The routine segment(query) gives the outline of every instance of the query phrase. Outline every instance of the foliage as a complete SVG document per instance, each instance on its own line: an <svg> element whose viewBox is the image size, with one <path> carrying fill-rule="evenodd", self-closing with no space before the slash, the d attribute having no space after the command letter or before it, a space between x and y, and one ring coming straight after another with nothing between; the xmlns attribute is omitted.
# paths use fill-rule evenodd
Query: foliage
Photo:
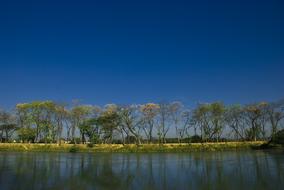
<svg viewBox="0 0 284 190"><path fill-rule="evenodd" d="M106 111L102 113L102 114L97 120L98 125L100 125L104 134L103 137L104 142L108 143L112 142L113 137L113 133L118 127L120 123L120 119L119 115L116 111L107 109ZM113 109L112 107L111 109Z"/></svg>
<svg viewBox="0 0 284 190"><path fill-rule="evenodd" d="M282 101L272 103L262 102L246 105L225 105L221 102L205 103L200 103L194 109L189 109L180 102L172 102L148 103L141 105L124 105L108 104L101 108L97 106L89 105L84 105L77 103L71 105L50 101L33 101L33 102L17 104L15 112L9 112L0 110L0 138L2 142L10 142L17 138L23 141L39 143L56 143L60 145L62 143L87 144L91 146L102 143L120 143L124 145L132 143L139 145L145 143L151 144L156 143L161 145L171 142L181 143L202 142L218 142L226 140L248 141L268 140L275 137L278 131L283 128L284 108L284 102Z"/></svg>
<svg viewBox="0 0 284 190"><path fill-rule="evenodd" d="M71 153L75 153L79 151L79 148L77 146L73 145L74 146L70 147L69 152Z"/></svg>
<svg viewBox="0 0 284 190"><path fill-rule="evenodd" d="M8 142L12 136L14 132L17 128L16 122L16 118L10 113L0 110L0 142Z"/></svg>
<svg viewBox="0 0 284 190"><path fill-rule="evenodd" d="M272 143L284 145L284 129L279 131L274 135L274 136L271 141Z"/></svg>
<svg viewBox="0 0 284 190"><path fill-rule="evenodd" d="M25 142L34 142L36 137L36 129L32 128L21 128L17 131L18 133L18 135L19 139Z"/></svg>
<svg viewBox="0 0 284 190"><path fill-rule="evenodd" d="M190 140L191 143L198 143L202 142L202 138L200 136L196 135L195 135L191 137Z"/></svg>

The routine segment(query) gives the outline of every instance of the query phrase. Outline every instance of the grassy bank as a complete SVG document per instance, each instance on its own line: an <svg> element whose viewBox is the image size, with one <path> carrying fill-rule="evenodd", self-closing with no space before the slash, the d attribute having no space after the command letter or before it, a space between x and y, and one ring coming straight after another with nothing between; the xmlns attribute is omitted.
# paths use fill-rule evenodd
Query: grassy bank
<svg viewBox="0 0 284 190"><path fill-rule="evenodd" d="M14 151L37 152L95 152L155 152L181 152L204 151L216 151L233 150L252 149L260 147L267 142L261 141L255 142L237 142L215 143L203 143L181 144L167 144L163 145L153 144L144 144L139 146L133 145L113 145L105 144L93 145L93 147L88 147L87 145L79 144L80 145L64 144L60 145L54 144L36 144L14 143L0 143L0 151Z"/></svg>

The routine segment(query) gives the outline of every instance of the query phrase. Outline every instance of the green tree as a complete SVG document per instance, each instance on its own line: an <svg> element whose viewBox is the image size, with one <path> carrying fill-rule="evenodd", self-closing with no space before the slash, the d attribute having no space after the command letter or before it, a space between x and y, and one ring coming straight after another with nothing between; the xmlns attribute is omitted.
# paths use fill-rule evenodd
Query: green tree
<svg viewBox="0 0 284 190"><path fill-rule="evenodd" d="M36 134L35 141L38 142L43 138L46 143L48 139L49 138L53 140L54 134L54 125L52 125L52 114L54 113L55 105L52 101L35 101L30 103L18 104L16 107L18 112L20 124L21 128L22 127L32 128L35 127Z"/></svg>
<svg viewBox="0 0 284 190"><path fill-rule="evenodd" d="M85 132L82 130L80 130L80 125L82 125L87 118L90 117L93 112L94 108L93 106L87 105L79 105L73 107L70 112L71 122L71 130L72 140L76 145L75 134L75 130L78 129L79 129L81 137L81 142L84 143L85 143L86 139L85 138Z"/></svg>
<svg viewBox="0 0 284 190"><path fill-rule="evenodd" d="M240 105L232 105L226 109L225 116L225 121L226 123L233 132L234 134L236 139L239 140L239 139L244 140L245 138L245 131L244 114L244 110L242 106Z"/></svg>
<svg viewBox="0 0 284 190"><path fill-rule="evenodd" d="M141 120L139 112L138 107L137 105L132 105L128 106L125 106L120 108L120 113L119 111L120 116L120 120L122 128L125 132L127 135L127 139L133 136L135 139L136 144L141 144L140 127L142 124L142 120Z"/></svg>
<svg viewBox="0 0 284 190"><path fill-rule="evenodd" d="M169 117L172 121L172 123L175 129L176 135L177 138L179 143L181 142L183 137L184 137L185 131L185 125L181 124L181 122L183 119L183 112L182 108L184 107L181 102L172 102L169 106Z"/></svg>
<svg viewBox="0 0 284 190"><path fill-rule="evenodd" d="M267 103L261 103L263 102L255 104L254 104L246 106L245 109L245 115L246 121L248 126L250 126L246 131L246 135L248 139L256 141L256 140L260 138L262 123L263 122L262 119L264 113L262 110L263 107L267 105Z"/></svg>
<svg viewBox="0 0 284 190"><path fill-rule="evenodd" d="M217 142L218 142L221 136L222 132L224 128L224 120L225 106L220 102L215 102L211 104L209 106L210 114L210 119L213 127L212 128L212 133L210 135L209 139L211 139L214 135Z"/></svg>
<svg viewBox="0 0 284 190"><path fill-rule="evenodd" d="M268 117L268 121L270 122L271 128L271 138L273 138L275 136L279 129L281 120L283 120L284 118L284 113L283 111L284 103L280 102L276 102L278 103L272 103L268 105L267 113Z"/></svg>
<svg viewBox="0 0 284 190"><path fill-rule="evenodd" d="M156 116L158 115L159 111L159 105L152 103L148 103L146 104L141 106L140 108L141 114L142 112L143 128L144 132L147 139L148 143L152 143L153 141L153 131L155 123Z"/></svg>
<svg viewBox="0 0 284 190"><path fill-rule="evenodd" d="M57 140L57 144L61 145L62 132L65 124L65 126L68 125L69 112L66 108L66 105L61 103L62 104L56 103L54 109L54 117L56 129Z"/></svg>
<svg viewBox="0 0 284 190"><path fill-rule="evenodd" d="M203 140L207 141L211 134L212 130L210 126L210 105L208 104L200 104L193 110L192 115L192 119L191 123L194 125L198 126L199 130L200 128L200 133L202 140Z"/></svg>
<svg viewBox="0 0 284 190"><path fill-rule="evenodd" d="M23 141L24 142L35 142L36 134L36 129L34 128L19 128L17 131L19 139Z"/></svg>
<svg viewBox="0 0 284 190"><path fill-rule="evenodd" d="M115 130L118 130L118 128L121 122L120 117L120 116L118 113L118 108L116 105L112 104L106 106L104 112L98 117L97 121L101 128L103 132L103 139L104 143L112 143L113 139L113 134Z"/></svg>
<svg viewBox="0 0 284 190"><path fill-rule="evenodd" d="M170 118L171 110L170 108L171 104L167 103L159 103L158 106L159 106L158 113L158 124L156 125L157 127L157 134L159 139L159 143L166 143L166 136L170 128Z"/></svg>
<svg viewBox="0 0 284 190"><path fill-rule="evenodd" d="M13 134L17 128L16 121L15 117L11 113L0 110L0 141L3 142L8 142Z"/></svg>
<svg viewBox="0 0 284 190"><path fill-rule="evenodd" d="M91 144L94 144L99 143L100 139L100 131L98 118L91 118L86 120L79 126L80 130L81 131L87 136Z"/></svg>

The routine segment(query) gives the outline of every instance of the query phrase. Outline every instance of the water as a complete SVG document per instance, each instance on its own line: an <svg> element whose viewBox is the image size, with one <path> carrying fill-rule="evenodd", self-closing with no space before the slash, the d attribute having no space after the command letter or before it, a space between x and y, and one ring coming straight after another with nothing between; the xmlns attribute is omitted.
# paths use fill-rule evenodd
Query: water
<svg viewBox="0 0 284 190"><path fill-rule="evenodd" d="M19 190L22 189L51 189L55 190L72 189L76 190L87 189L120 189L124 190L129 189L143 189L147 190L154 189L214 189L218 190L229 189L243 190L248 189L272 189L270 190L284 189L284 156L283 152L272 152L254 151L244 152L216 152L194 153L177 153L137 154L110 154L104 153L96 154L46 153L6 153L0 152L0 190L11 189Z"/></svg>

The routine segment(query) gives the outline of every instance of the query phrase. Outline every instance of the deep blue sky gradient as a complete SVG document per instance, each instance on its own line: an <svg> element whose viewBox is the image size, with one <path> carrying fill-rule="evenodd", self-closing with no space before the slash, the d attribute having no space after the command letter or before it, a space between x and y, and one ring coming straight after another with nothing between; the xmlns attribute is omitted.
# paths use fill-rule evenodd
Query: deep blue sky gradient
<svg viewBox="0 0 284 190"><path fill-rule="evenodd" d="M102 105L108 103L117 103L124 104L179 100L189 105L193 105L198 102L224 101L226 103L245 103L265 100L273 101L284 97L284 2L280 0L248 0L182 1L178 0L170 1L143 0L119 1L111 0L91 1L58 1L0 1L0 107L11 108L17 103L35 100L52 100L69 102L74 99L80 99L84 103L88 103Z"/></svg>

